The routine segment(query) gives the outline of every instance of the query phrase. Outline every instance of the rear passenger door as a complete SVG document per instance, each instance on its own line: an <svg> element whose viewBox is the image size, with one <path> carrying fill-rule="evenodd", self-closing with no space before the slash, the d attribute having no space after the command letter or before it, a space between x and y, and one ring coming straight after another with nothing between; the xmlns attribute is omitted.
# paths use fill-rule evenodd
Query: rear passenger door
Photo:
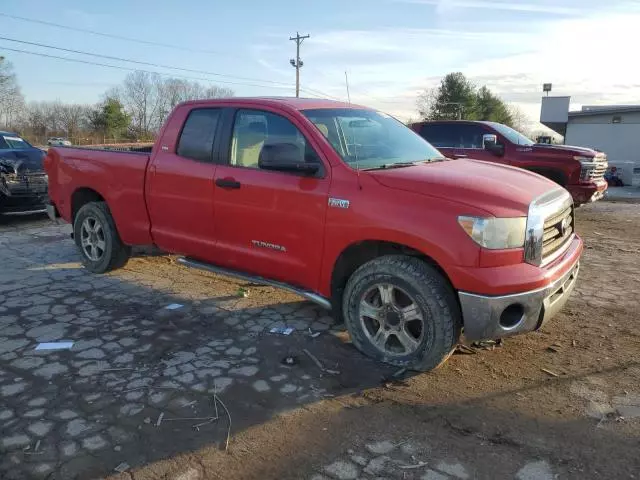
<svg viewBox="0 0 640 480"><path fill-rule="evenodd" d="M454 158L455 151L454 148L454 133L448 124L437 124L429 123L423 125L420 129L419 134L444 155L450 158Z"/></svg>
<svg viewBox="0 0 640 480"><path fill-rule="evenodd" d="M421 129L420 134L428 141L445 155L450 158L469 158L495 162L501 158L484 149L482 139L484 133L493 133L480 124L468 123L461 123L449 122L451 123L431 124L425 124Z"/></svg>
<svg viewBox="0 0 640 480"><path fill-rule="evenodd" d="M216 166L213 160L213 145L222 122L223 109L200 108L190 110L186 109L173 115L182 115L184 121L170 127L164 134L167 139L174 135L178 138L176 145L169 145L161 138L158 142L159 146L148 172L147 191L148 208L151 220L153 239L160 248L210 261L215 257L214 180ZM171 122L178 121L173 117Z"/></svg>

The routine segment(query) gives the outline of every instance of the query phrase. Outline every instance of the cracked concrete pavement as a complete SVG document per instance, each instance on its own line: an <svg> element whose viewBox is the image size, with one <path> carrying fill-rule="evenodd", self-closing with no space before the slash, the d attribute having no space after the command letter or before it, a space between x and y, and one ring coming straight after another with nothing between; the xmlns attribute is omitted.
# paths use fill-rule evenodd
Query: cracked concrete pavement
<svg viewBox="0 0 640 480"><path fill-rule="evenodd" d="M40 221L3 230L0 240L0 380L2 433L0 445L4 452L0 465L3 478L20 478L57 473L54 478L82 478L111 471L123 456L121 449L134 442L155 443L147 436L157 436L159 427L165 435L184 435L185 449L211 439L211 434L218 435L217 441L225 440L226 427L207 425L197 428L213 430L201 442L194 438L192 425L200 422L180 418L209 418L215 414L211 395L239 397L249 411L247 418L321 399L340 383L280 363L290 349L301 363L308 364L310 360L300 357L301 342L310 349L323 340L309 337L310 331L331 335L333 322L326 312L291 295L270 288L246 285L179 267L169 259L144 252L125 269L106 276L93 275L82 269L67 226ZM39 342L74 341L70 351L34 350ZM290 326L296 331L291 337L267 333L272 327ZM156 458L141 452L138 458L127 458L130 465L143 464ZM343 353L362 363L349 348ZM172 310L165 308L173 302L182 306ZM238 400L232 410L238 415ZM156 427L160 414L165 420ZM210 289L211 282L222 288Z"/></svg>
<svg viewBox="0 0 640 480"><path fill-rule="evenodd" d="M634 478L640 468L637 451L640 434L640 377L637 309L639 288L632 260L638 256L640 206L600 203L579 210L578 227L588 242L578 287L565 312L542 331L507 341L505 347L478 351L475 355L456 355L440 370L431 374L390 377L397 370L377 364L358 353L327 312L288 293L185 268L151 249L140 249L126 268L101 277L83 270L66 225L54 225L43 219L18 220L0 228L0 478L86 479L103 477L125 462L129 472L115 476L124 479L234 478L401 479L509 478L535 480L562 478ZM71 350L35 351L38 342L74 341ZM338 375L326 375L302 351L307 348ZM232 447L225 453L229 420L215 396L228 407L232 418ZM293 327L291 336L268 333L272 327ZM557 372L560 378L550 378L540 368ZM284 357L293 357L294 365L284 364Z"/></svg>

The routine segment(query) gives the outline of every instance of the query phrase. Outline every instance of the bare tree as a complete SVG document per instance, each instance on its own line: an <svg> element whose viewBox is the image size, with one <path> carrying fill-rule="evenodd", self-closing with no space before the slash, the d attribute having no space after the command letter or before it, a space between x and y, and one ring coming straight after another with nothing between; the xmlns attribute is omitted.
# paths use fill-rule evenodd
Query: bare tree
<svg viewBox="0 0 640 480"><path fill-rule="evenodd" d="M135 136L140 137L144 137L149 136L158 125L158 121L161 116L163 99L160 93L162 82L160 75L141 71L137 71L129 74L125 79L121 88L119 97L127 112L131 115L132 121L132 131Z"/></svg>
<svg viewBox="0 0 640 480"><path fill-rule="evenodd" d="M235 93L232 89L225 87L221 87L213 85L214 86L207 87L204 93L204 96L198 98L222 98L233 97Z"/></svg>
<svg viewBox="0 0 640 480"><path fill-rule="evenodd" d="M91 107L87 105L77 104L63 104L60 113L60 124L67 137L74 137L78 135L83 127L87 125L89 112Z"/></svg>
<svg viewBox="0 0 640 480"><path fill-rule="evenodd" d="M0 57L0 124L7 128L13 128L17 123L24 110L24 98L17 83L16 77L11 64L5 61L3 57Z"/></svg>
<svg viewBox="0 0 640 480"><path fill-rule="evenodd" d="M512 119L512 127L516 130L525 135L531 134L531 129L532 123L530 118L517 106L513 104L509 104L508 109L509 113Z"/></svg>
<svg viewBox="0 0 640 480"><path fill-rule="evenodd" d="M47 134L48 124L48 109L44 102L32 102L27 105L25 116L25 127L36 135L36 136L44 138Z"/></svg>
<svg viewBox="0 0 640 480"><path fill-rule="evenodd" d="M434 89L425 89L418 97L416 104L420 118L423 119L429 118L432 111L437 100L437 89L433 88Z"/></svg>
<svg viewBox="0 0 640 480"><path fill-rule="evenodd" d="M117 123L118 137L125 135L136 138L148 138L157 132L173 108L179 103L189 100L233 96L234 92L226 87L209 86L176 78L163 79L159 74L137 71L128 75L121 85L109 89L105 94L105 100L95 107L86 105L64 103L59 100L25 103L11 66L0 56L0 127L15 127L35 142L44 142L50 136L64 136L78 140L85 141L99 129L95 126L96 112L116 118L117 122L109 117L107 123Z"/></svg>
<svg viewBox="0 0 640 480"><path fill-rule="evenodd" d="M234 91L225 87L212 86L206 87L197 82L191 82L176 78L169 78L158 84L159 91L158 95L162 100L157 119L158 128L163 124L169 114L176 105L182 102L193 100L212 98L224 98L234 96Z"/></svg>

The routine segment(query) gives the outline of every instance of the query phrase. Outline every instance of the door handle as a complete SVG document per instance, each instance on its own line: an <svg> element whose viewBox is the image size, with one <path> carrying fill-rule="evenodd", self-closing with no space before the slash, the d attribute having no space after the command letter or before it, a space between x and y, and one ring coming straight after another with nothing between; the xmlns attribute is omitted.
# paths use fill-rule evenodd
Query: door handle
<svg viewBox="0 0 640 480"><path fill-rule="evenodd" d="M240 189L241 185L240 182L237 181L233 179L225 178L227 179L217 179L215 180L215 184L219 187L227 189Z"/></svg>

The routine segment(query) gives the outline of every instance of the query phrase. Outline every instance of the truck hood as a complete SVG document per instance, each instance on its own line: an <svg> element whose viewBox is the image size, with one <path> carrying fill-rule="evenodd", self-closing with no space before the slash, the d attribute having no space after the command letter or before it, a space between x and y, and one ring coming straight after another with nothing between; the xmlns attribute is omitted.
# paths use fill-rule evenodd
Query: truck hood
<svg viewBox="0 0 640 480"><path fill-rule="evenodd" d="M409 167L385 170L373 170L368 172L381 184L390 188L441 198L482 209L497 217L527 216L530 202L542 194L559 187L549 180L534 173L517 168L477 160L462 159L420 164Z"/></svg>
<svg viewBox="0 0 640 480"><path fill-rule="evenodd" d="M35 148L31 149L6 149L0 150L0 173L13 173L17 174L36 173L44 173L43 161L45 154L42 150Z"/></svg>
<svg viewBox="0 0 640 480"><path fill-rule="evenodd" d="M527 148L531 148L531 151L535 154L549 154L562 155L568 157L578 156L595 157L599 157L604 156L604 154L593 149L575 146L563 145L536 144L531 147L524 147Z"/></svg>

